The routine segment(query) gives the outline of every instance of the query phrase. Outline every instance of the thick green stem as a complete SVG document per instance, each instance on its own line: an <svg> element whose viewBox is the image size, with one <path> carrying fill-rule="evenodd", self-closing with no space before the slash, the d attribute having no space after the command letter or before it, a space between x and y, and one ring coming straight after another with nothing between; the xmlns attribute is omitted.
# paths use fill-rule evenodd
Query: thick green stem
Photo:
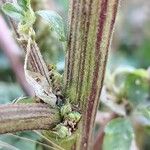
<svg viewBox="0 0 150 150"><path fill-rule="evenodd" d="M94 125L95 116L99 102L99 98L101 90L103 83L108 52L109 47L113 31L114 24L116 16L119 0L77 0L75 1L71 1L70 18L70 26L68 47L68 51L66 60L65 79L65 87L66 93L72 103L78 105L82 112L82 119L79 127L80 135L77 141L76 145L76 149L85 150L91 150L92 132Z"/></svg>
<svg viewBox="0 0 150 150"><path fill-rule="evenodd" d="M43 130L52 129L55 125L59 123L61 119L60 118L59 111L56 109L50 108L48 105L44 104L38 104L34 103L36 104L12 104L0 105L0 134L9 133L26 130Z"/></svg>

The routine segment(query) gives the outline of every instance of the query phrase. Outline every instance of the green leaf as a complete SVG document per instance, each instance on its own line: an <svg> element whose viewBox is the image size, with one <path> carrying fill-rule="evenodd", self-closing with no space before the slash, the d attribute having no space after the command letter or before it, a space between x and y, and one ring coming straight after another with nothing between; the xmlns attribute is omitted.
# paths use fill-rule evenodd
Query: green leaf
<svg viewBox="0 0 150 150"><path fill-rule="evenodd" d="M150 121L150 106L148 106L143 109L141 109L141 112L146 119Z"/></svg>
<svg viewBox="0 0 150 150"><path fill-rule="evenodd" d="M16 5L18 4L13 4L8 2L3 5L2 6L2 11L7 15L12 18L14 18L14 19L19 21L23 18L22 11L23 11L20 6Z"/></svg>
<svg viewBox="0 0 150 150"><path fill-rule="evenodd" d="M36 103L37 102L35 98L33 97L22 97L18 98L12 101L12 103L23 103L23 104Z"/></svg>
<svg viewBox="0 0 150 150"><path fill-rule="evenodd" d="M29 9L27 8L30 7L30 2L31 4L30 0L17 0L17 3L25 10Z"/></svg>
<svg viewBox="0 0 150 150"><path fill-rule="evenodd" d="M150 105L148 104L149 105L145 104L147 105L142 105L138 107L137 112L137 113L143 117L147 120L147 125L150 125ZM144 122L144 121L143 120L143 122Z"/></svg>
<svg viewBox="0 0 150 150"><path fill-rule="evenodd" d="M53 143L56 143L54 144L56 145L52 144L53 145L55 149L62 150L70 150L72 149L72 145L76 143L75 142L79 135L78 136L78 131L76 131L71 135L65 138L63 138L63 139L58 136L59 135L54 132L49 130L50 131L43 131L42 134Z"/></svg>
<svg viewBox="0 0 150 150"><path fill-rule="evenodd" d="M46 21L48 22L51 28L51 29L55 31L59 37L59 40L63 41L67 40L66 39L64 31L64 25L63 20L60 15L53 11L47 10L42 10L35 12L40 16Z"/></svg>
<svg viewBox="0 0 150 150"><path fill-rule="evenodd" d="M30 9L26 11L23 18L22 24L23 26L22 27L26 30L27 29L28 31L28 28L32 27L36 20L36 18L35 14L32 9Z"/></svg>
<svg viewBox="0 0 150 150"><path fill-rule="evenodd" d="M15 146L13 147L17 147L16 148L16 150L37 150L37 145L38 145L37 141L40 140L40 137L36 134L33 132L28 131L26 132L19 132L15 134L10 134L0 135L0 141L3 141L10 145ZM15 149L11 149L9 146L9 148L1 147L0 149L3 150L15 150Z"/></svg>
<svg viewBox="0 0 150 150"><path fill-rule="evenodd" d="M134 132L132 127L130 123L127 119L121 118L116 118L118 119L114 119L108 123L105 129L105 133L103 146L103 150L130 150L131 144L134 137Z"/></svg>
<svg viewBox="0 0 150 150"><path fill-rule="evenodd" d="M130 101L133 105L137 105L142 102L146 100L148 98L149 94L149 87L150 89L148 73L146 70L142 69L134 69L136 70L125 71L119 72L116 74L114 79L115 89L119 89L115 91L119 92L117 94L126 99Z"/></svg>
<svg viewBox="0 0 150 150"><path fill-rule="evenodd" d="M0 102L1 104L10 103L11 101L12 100L18 97L20 97L20 95L24 95L23 91L22 90L19 85L14 83L0 82Z"/></svg>

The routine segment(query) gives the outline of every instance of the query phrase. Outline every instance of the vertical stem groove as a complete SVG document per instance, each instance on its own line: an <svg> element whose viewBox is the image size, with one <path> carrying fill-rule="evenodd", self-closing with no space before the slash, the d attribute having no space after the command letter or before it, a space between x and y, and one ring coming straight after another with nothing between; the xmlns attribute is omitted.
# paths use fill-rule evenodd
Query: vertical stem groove
<svg viewBox="0 0 150 150"><path fill-rule="evenodd" d="M66 93L69 98L70 102L79 106L82 111L82 120L79 127L80 132L80 136L77 141L76 149L85 150L90 150L91 148L92 131L94 124L95 116L97 109L99 101L99 97L103 83L108 52L109 47L113 31L119 0L79 0L75 1L71 1L70 20L70 28L69 35L68 50L66 62L65 77L64 75L65 81L65 89Z"/></svg>

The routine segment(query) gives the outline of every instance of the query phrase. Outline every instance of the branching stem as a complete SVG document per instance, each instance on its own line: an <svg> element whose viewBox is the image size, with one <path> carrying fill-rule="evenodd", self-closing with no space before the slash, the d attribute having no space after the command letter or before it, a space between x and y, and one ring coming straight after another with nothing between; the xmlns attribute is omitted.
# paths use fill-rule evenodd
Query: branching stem
<svg viewBox="0 0 150 150"><path fill-rule="evenodd" d="M45 104L38 104L34 103L36 104L12 104L0 105L0 134L18 132L16 131L31 130L41 130L52 129L56 124L60 122L60 117L59 112L56 108L54 109Z"/></svg>

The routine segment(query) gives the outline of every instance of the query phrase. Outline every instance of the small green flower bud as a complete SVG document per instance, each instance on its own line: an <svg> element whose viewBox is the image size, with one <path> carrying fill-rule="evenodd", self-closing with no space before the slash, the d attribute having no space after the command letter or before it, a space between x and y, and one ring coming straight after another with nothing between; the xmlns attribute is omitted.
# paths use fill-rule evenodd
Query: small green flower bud
<svg viewBox="0 0 150 150"><path fill-rule="evenodd" d="M72 111L74 112L71 112L67 115L66 115L65 119L69 121L75 122L75 123L79 122L81 118L81 114L78 112Z"/></svg>
<svg viewBox="0 0 150 150"><path fill-rule="evenodd" d="M71 131L69 131L69 129L65 126L62 124L58 124L55 128L57 135L61 138L65 138L71 135Z"/></svg>
<svg viewBox="0 0 150 150"><path fill-rule="evenodd" d="M69 113L72 111L71 105L72 104L68 103L64 105L63 105L60 110L61 112L61 116L64 117Z"/></svg>

